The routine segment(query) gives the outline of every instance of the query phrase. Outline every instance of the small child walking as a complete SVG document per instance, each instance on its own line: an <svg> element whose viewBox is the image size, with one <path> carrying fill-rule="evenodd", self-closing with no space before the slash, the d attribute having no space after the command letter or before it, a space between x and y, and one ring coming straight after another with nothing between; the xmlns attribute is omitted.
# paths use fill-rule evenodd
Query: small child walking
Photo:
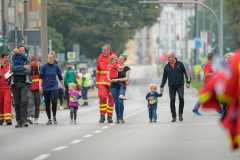
<svg viewBox="0 0 240 160"><path fill-rule="evenodd" d="M111 55L113 56L110 56L109 63L109 73L108 75L111 80L113 79L117 79L118 75L118 69L122 69L126 66L119 67L117 63L117 57L115 55ZM123 90L124 86L123 82L119 81L115 82L120 86L120 93L119 98L124 100L128 100L127 99L123 94Z"/></svg>
<svg viewBox="0 0 240 160"><path fill-rule="evenodd" d="M150 123L152 123L154 117L154 122L157 122L157 112L156 114L157 107L158 97L162 97L163 94L161 92L160 95L157 91L156 93L157 89L157 86L154 84L150 84L149 89L151 90L149 91L151 92L147 93L146 98L148 101L148 105L149 115Z"/></svg>
<svg viewBox="0 0 240 160"><path fill-rule="evenodd" d="M81 98L81 96L79 92L77 91L76 90L76 84L74 83L69 83L68 87L69 89L69 91L65 91L65 93L69 96L69 100L70 114L70 119L71 117L70 123L72 124L74 121L74 124L77 124L76 120L77 116L77 112L79 104L78 101L79 98ZM74 120L73 122L73 118L74 116Z"/></svg>
<svg viewBox="0 0 240 160"><path fill-rule="evenodd" d="M20 52L17 48L13 50L14 55L12 57L13 65L16 66L22 66L24 65L24 61L27 61L27 57L24 55L20 54ZM29 75L26 75L26 83L28 84L32 84L32 83L29 79ZM10 87L14 85L14 74L13 76L12 74L11 79Z"/></svg>

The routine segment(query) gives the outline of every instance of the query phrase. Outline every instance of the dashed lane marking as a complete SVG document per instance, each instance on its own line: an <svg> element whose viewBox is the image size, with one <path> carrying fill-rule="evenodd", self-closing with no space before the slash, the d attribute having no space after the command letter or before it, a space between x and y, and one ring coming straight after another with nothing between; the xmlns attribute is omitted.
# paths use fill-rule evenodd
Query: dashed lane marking
<svg viewBox="0 0 240 160"><path fill-rule="evenodd" d="M83 140L75 140L71 142L69 143L71 144L75 144L81 142Z"/></svg>
<svg viewBox="0 0 240 160"><path fill-rule="evenodd" d="M33 159L34 160L43 160L51 155L49 154L43 154Z"/></svg>
<svg viewBox="0 0 240 160"><path fill-rule="evenodd" d="M88 138L94 135L90 134L89 134L82 137L87 138Z"/></svg>
<svg viewBox="0 0 240 160"><path fill-rule="evenodd" d="M129 117L124 117L124 119L127 119Z"/></svg>
<svg viewBox="0 0 240 160"><path fill-rule="evenodd" d="M62 146L58 147L52 150L57 151L62 150L68 147L69 146Z"/></svg>
<svg viewBox="0 0 240 160"><path fill-rule="evenodd" d="M96 100L93 102L98 103L99 100Z"/></svg>
<svg viewBox="0 0 240 160"><path fill-rule="evenodd" d="M99 133L103 131L101 130L97 130L92 133Z"/></svg>
<svg viewBox="0 0 240 160"><path fill-rule="evenodd" d="M133 115L128 115L126 116L131 117Z"/></svg>
<svg viewBox="0 0 240 160"><path fill-rule="evenodd" d="M104 126L106 127L102 127L101 129L106 129L110 127L108 126Z"/></svg>
<svg viewBox="0 0 240 160"><path fill-rule="evenodd" d="M132 113L132 115L135 115L137 113Z"/></svg>
<svg viewBox="0 0 240 160"><path fill-rule="evenodd" d="M117 125L113 123L111 124L110 125L114 126L112 125Z"/></svg>

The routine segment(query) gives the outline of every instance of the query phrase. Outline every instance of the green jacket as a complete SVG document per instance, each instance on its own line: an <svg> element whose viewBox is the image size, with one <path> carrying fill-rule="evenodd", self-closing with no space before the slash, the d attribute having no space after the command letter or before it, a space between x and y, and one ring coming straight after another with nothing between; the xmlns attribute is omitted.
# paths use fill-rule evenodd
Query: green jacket
<svg viewBox="0 0 240 160"><path fill-rule="evenodd" d="M64 85L67 86L68 86L69 83L76 83L75 70L72 69L72 67L69 67L66 71L64 77Z"/></svg>

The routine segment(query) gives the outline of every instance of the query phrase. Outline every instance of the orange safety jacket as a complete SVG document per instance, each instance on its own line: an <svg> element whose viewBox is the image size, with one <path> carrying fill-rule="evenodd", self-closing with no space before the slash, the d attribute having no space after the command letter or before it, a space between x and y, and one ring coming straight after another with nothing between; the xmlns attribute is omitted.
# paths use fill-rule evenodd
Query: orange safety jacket
<svg viewBox="0 0 240 160"><path fill-rule="evenodd" d="M0 88L5 88L6 89L10 88L8 84L9 83L5 81L6 79L4 75L10 70L10 63L6 64L8 65L2 66L2 63L0 63L0 71L2 71L2 76L0 76Z"/></svg>
<svg viewBox="0 0 240 160"><path fill-rule="evenodd" d="M109 61L106 61L104 58L103 53L101 53L98 58L96 66L96 88L99 88L99 85L103 84L105 85L109 85L109 87L111 83L107 78L107 76L109 72L109 68L108 67ZM112 50L110 53L110 57L111 55L115 55L117 57L115 53Z"/></svg>
<svg viewBox="0 0 240 160"><path fill-rule="evenodd" d="M35 65L33 68L31 65L31 74L30 74L32 79L33 85L32 87L29 87L29 90L32 91L39 89L39 81L40 75L39 77L40 73L40 69L41 67L36 64Z"/></svg>

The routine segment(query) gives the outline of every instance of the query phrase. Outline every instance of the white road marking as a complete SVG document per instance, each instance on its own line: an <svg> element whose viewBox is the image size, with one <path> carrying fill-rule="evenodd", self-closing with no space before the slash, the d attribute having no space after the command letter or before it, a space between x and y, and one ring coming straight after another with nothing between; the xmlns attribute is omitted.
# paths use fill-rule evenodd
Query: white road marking
<svg viewBox="0 0 240 160"><path fill-rule="evenodd" d="M67 148L69 146L62 146L58 147L52 150L57 151Z"/></svg>
<svg viewBox="0 0 240 160"><path fill-rule="evenodd" d="M98 103L99 100L98 99L93 102Z"/></svg>
<svg viewBox="0 0 240 160"><path fill-rule="evenodd" d="M135 115L137 113L132 113L132 115Z"/></svg>
<svg viewBox="0 0 240 160"><path fill-rule="evenodd" d="M129 117L124 117L124 119L127 119Z"/></svg>
<svg viewBox="0 0 240 160"><path fill-rule="evenodd" d="M133 115L128 115L126 116L131 117Z"/></svg>
<svg viewBox="0 0 240 160"><path fill-rule="evenodd" d="M81 142L83 140L75 140L71 142L69 143L71 144L75 144Z"/></svg>
<svg viewBox="0 0 240 160"><path fill-rule="evenodd" d="M99 133L103 131L101 130L96 130L96 131L92 133Z"/></svg>
<svg viewBox="0 0 240 160"><path fill-rule="evenodd" d="M113 123L111 124L110 125L114 126L112 125L116 125Z"/></svg>
<svg viewBox="0 0 240 160"><path fill-rule="evenodd" d="M89 134L82 137L87 138L88 138L94 135L90 134Z"/></svg>
<svg viewBox="0 0 240 160"><path fill-rule="evenodd" d="M42 160L50 156L50 154L43 154L33 159L34 160Z"/></svg>
<svg viewBox="0 0 240 160"><path fill-rule="evenodd" d="M102 127L101 129L106 129L110 127L108 126L104 126L106 127Z"/></svg>

